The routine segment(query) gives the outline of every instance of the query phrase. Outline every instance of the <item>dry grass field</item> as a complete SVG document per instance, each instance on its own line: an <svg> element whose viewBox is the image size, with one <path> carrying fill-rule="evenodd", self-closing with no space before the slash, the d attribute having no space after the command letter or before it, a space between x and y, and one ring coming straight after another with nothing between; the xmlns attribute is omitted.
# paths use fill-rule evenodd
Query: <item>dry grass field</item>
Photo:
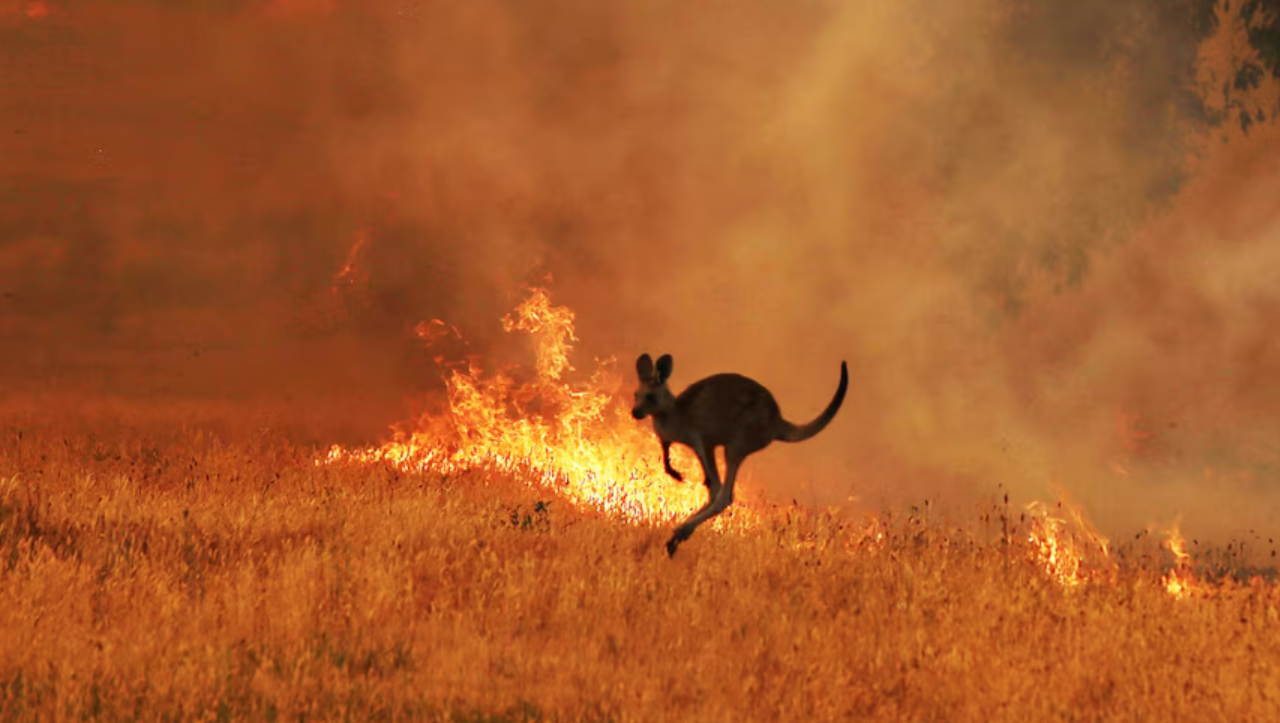
<svg viewBox="0 0 1280 723"><path fill-rule="evenodd" d="M891 723L1280 723L1280 577L1275 570L1280 466L1280 0L1023 0L709 3L493 0L0 0L0 721L335 721L705 723L866 721ZM683 483L666 476L652 423L631 417L640 353L675 355L674 393L714 372L745 373L768 387L792 424L813 420L848 371L848 399L817 441L746 463L731 507L667 555L673 525L704 502L700 467L688 449L671 450ZM1058 483L1082 505L1042 492Z"/></svg>
<svg viewBox="0 0 1280 723"><path fill-rule="evenodd" d="M1161 583L1159 546L1123 555L1105 578L1066 587L1050 576L1026 539L1026 519L1015 513L1009 538L992 518L948 521L906 515L869 520L795 509L741 508L700 532L671 560L662 549L667 527L622 521L499 473L406 473L387 464L315 464L325 450L286 428L233 423L193 408L111 405L66 416L34 408L7 411L0 428L0 718L6 720L159 720L726 721L749 720L1004 721L1280 721L1280 590L1260 580L1204 585L1204 594L1176 600Z"/></svg>

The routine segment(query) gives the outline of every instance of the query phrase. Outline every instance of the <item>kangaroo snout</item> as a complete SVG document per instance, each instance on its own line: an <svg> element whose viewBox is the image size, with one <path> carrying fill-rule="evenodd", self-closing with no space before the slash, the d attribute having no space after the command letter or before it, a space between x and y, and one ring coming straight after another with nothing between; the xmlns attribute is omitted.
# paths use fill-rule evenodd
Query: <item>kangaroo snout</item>
<svg viewBox="0 0 1280 723"><path fill-rule="evenodd" d="M634 419L639 420L643 419L645 415L643 411L638 408L632 408L631 413Z"/></svg>

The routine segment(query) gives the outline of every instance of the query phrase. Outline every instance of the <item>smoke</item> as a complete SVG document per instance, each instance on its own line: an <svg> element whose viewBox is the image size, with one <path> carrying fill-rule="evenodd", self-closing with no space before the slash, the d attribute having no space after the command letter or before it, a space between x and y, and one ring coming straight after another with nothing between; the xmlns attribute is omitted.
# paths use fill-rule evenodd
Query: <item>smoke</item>
<svg viewBox="0 0 1280 723"><path fill-rule="evenodd" d="M0 328L10 341L3 369L12 381L60 379L117 392L333 399L334 414L372 436L396 419L403 398L432 384L429 357L411 331L416 322L439 317L461 328L472 351L500 360L529 352L497 326L528 283L552 273L554 299L578 311L581 368L594 356L617 356L624 371L639 352L673 353L677 387L714 371L739 371L766 383L794 422L817 415L835 390L840 360L850 363L851 390L833 426L804 446L771 449L748 464L749 487L808 503L946 500L960 511L1000 485L1026 500L1063 488L1112 534L1183 515L1185 531L1232 532L1266 521L1276 393L1269 387L1276 354L1264 331L1276 298L1267 281L1272 141L1258 135L1213 152L1187 177L1205 106L1190 90L1205 3L868 0L864 2L600 3L586 1L132 2L43 3L39 17L0 5L0 41L8 50L0 117Z"/></svg>
<svg viewBox="0 0 1280 723"><path fill-rule="evenodd" d="M1267 271L1275 259L1274 241L1280 222L1271 199L1280 180L1274 170L1277 134L1269 128L1251 138L1213 153L1167 212L1155 218L1106 259L1080 293L1050 300L1001 332L999 342L1009 379L1021 402L1019 418L1036 437L1057 473L1097 504L1100 518L1132 524L1139 513L1165 521L1183 513L1203 537L1267 531L1278 509L1273 480L1276 468L1276 370L1280 357L1270 327L1280 293Z"/></svg>

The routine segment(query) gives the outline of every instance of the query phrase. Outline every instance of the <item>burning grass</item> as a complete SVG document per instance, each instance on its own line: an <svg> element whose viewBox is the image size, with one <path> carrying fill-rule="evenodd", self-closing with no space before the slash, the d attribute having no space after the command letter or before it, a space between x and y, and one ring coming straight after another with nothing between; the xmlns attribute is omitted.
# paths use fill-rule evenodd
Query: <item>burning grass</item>
<svg viewBox="0 0 1280 723"><path fill-rule="evenodd" d="M515 475L536 487L552 489L578 506L596 510L634 522L668 522L702 504L702 493L696 485L676 485L663 473L659 448L649 431L631 419L624 404L617 404L622 380L614 371L614 359L600 360L592 376L576 384L565 377L573 368L570 358L575 337L572 310L553 305L546 289L534 288L523 302L501 321L506 331L531 334L537 351L532 378L519 384L510 370L486 371L474 362L455 366L447 377L447 408L397 428L395 439L378 447L352 450L335 445L320 463L355 462L364 464L387 462L403 470L430 471L447 475L467 470L484 470ZM696 458L688 449L673 449L673 462L678 468L697 469ZM419 326L419 336L429 343L446 327L439 319Z"/></svg>
<svg viewBox="0 0 1280 723"><path fill-rule="evenodd" d="M1260 580L1216 583L1208 595L1176 600L1161 575L1172 559L1153 535L1117 547L1103 576L1075 571L1068 586L1044 557L1045 519L1059 519L1059 552L1088 542L1056 507L1023 512L1001 502L971 521L887 515L864 519L797 509L759 507L699 536L672 561L661 549L666 529L578 507L571 498L499 471L404 471L389 462L314 465L315 449L296 447L283 432L208 433L137 412L115 423L13 421L0 427L0 718L7 720L74 718L541 720L1275 720L1280 713L1280 590Z"/></svg>
<svg viewBox="0 0 1280 723"><path fill-rule="evenodd" d="M246 424L243 410L82 402L59 418L56 403L0 412L0 705L3 720L124 719L672 720L1275 720L1280 714L1280 588L1259 578L1210 580L1173 528L1165 544L1149 533L1113 546L1070 504L1015 506L1006 497L957 520L930 511L862 517L843 512L737 504L669 560L662 546L672 520L701 502L700 485L666 478L651 434L618 413L618 383L607 360L582 383L567 380L573 316L537 290L503 324L536 337L537 372L520 383L518 371L454 367L445 408L401 428L393 441L363 449L314 447L288 426Z"/></svg>

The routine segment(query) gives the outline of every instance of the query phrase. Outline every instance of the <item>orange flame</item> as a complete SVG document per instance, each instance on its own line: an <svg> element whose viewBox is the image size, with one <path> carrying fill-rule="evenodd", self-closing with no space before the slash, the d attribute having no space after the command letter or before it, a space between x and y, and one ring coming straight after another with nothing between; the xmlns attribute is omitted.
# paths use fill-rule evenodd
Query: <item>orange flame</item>
<svg viewBox="0 0 1280 723"><path fill-rule="evenodd" d="M1165 533L1168 538L1166 545L1175 557L1175 567L1163 576L1162 583L1168 593L1178 599L1184 599L1204 592L1201 582L1197 580L1190 568L1190 554L1186 551L1184 539L1179 531L1180 518Z"/></svg>
<svg viewBox="0 0 1280 723"><path fill-rule="evenodd" d="M574 368L569 361L575 336L573 311L551 303L547 290L535 287L517 308L501 320L505 331L533 334L537 344L535 374L530 382L518 385L512 375L499 371L486 374L474 359L447 377L447 411L440 415L425 415L410 429L397 429L393 440L378 447L351 450L335 445L320 463L354 462L387 462L403 469L451 475L482 468L511 474L536 487L555 491L581 507L596 509L635 522L667 522L690 513L702 503L705 493L698 482L677 483L663 473L660 448L649 428L632 420L623 405L615 403L622 381L614 372L615 359L597 360L596 371L582 384L564 379ZM414 330L427 342L456 330L435 319ZM696 457L682 448L673 449L673 465L687 473L697 469ZM746 522L754 513L740 505L714 522L736 519Z"/></svg>
<svg viewBox="0 0 1280 723"><path fill-rule="evenodd" d="M1110 559L1109 541L1088 523L1079 507L1062 498L1057 507L1067 509L1071 515L1073 524L1069 525L1068 521L1053 514L1047 505L1036 500L1025 507L1032 517L1032 526L1028 537L1033 559L1042 566L1050 577L1065 587L1074 587L1095 577L1088 560L1092 555L1106 567L1113 568L1115 563Z"/></svg>
<svg viewBox="0 0 1280 723"><path fill-rule="evenodd" d="M344 286L350 286L367 280L366 276L361 269L364 251L369 242L370 234L366 229L361 229L356 232L354 243L348 253L346 261L334 278L333 289L336 294Z"/></svg>
<svg viewBox="0 0 1280 723"><path fill-rule="evenodd" d="M414 331L418 337L429 345L433 344L440 338L450 335L460 339L461 335L459 331L453 325L449 325L438 319L433 319L428 322L421 322L415 326Z"/></svg>
<svg viewBox="0 0 1280 723"><path fill-rule="evenodd" d="M335 444L317 464L389 464L405 471L452 475L473 471L494 471L514 477L535 488L556 493L578 507L599 511L632 523L663 524L684 517L702 504L706 492L692 477L700 472L695 455L683 447L672 448L673 465L687 474L684 483L677 483L663 472L660 447L648 425L634 421L621 397L622 380L615 372L616 359L597 360L594 372L584 381L571 381L575 315L569 307L554 306L546 289L532 288L528 297L501 320L505 331L531 334L536 341L534 372L528 381L517 383L518 370L486 371L474 355L451 369L446 378L446 407L442 413L422 415L414 424L394 428L393 440L378 446L352 450ZM1033 522L1028 537L1031 559L1059 584L1069 588L1100 578L1099 570L1115 571L1108 540L1089 524L1079 507L1072 505L1060 492L1057 510L1068 510L1065 518L1040 501L1027 506ZM851 554L883 546L887 534L876 517L844 538L842 547ZM740 503L711 522L716 528L755 527L766 520L767 510ZM415 334L428 345L448 336L466 344L456 328L437 319L415 326ZM1166 579L1166 587L1177 596L1188 578ZM1187 557L1175 529L1170 545L1180 560ZM814 546L813 540L798 539L793 544L800 549Z"/></svg>

